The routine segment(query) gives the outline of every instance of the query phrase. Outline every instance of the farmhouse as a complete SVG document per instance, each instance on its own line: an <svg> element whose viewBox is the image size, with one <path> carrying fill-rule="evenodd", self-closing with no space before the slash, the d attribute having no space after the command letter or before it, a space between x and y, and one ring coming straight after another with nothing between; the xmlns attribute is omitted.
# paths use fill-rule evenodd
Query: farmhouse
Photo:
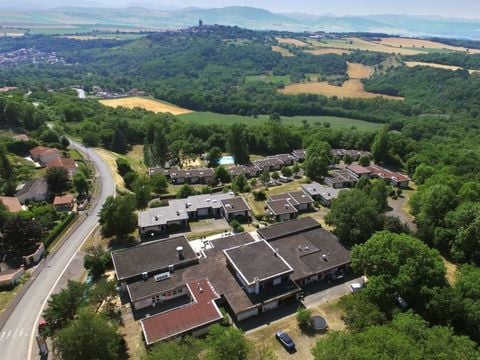
<svg viewBox="0 0 480 360"><path fill-rule="evenodd" d="M320 184L316 182L313 182L309 184L302 184L302 190L312 198L321 202L325 207L330 207L333 200L338 197L339 193L340 193L341 189L336 189L323 184Z"/></svg>
<svg viewBox="0 0 480 360"><path fill-rule="evenodd" d="M33 201L37 202L46 201L48 198L49 193L48 190L48 185L46 179L43 177L35 179L28 181L28 182L17 187L17 191L16 196L20 202L24 204L26 202Z"/></svg>
<svg viewBox="0 0 480 360"><path fill-rule="evenodd" d="M347 170L334 170L329 172L328 176L326 176L323 180L324 183L329 186L336 189L354 187L358 181L358 177Z"/></svg>
<svg viewBox="0 0 480 360"><path fill-rule="evenodd" d="M23 211L23 209L19 200L15 197L0 196L0 202L6 207L9 212L14 213L18 212Z"/></svg>
<svg viewBox="0 0 480 360"><path fill-rule="evenodd" d="M33 160L45 166L49 161L60 158L61 156L61 151L55 148L51 148L40 146L38 146L30 150L30 155Z"/></svg>

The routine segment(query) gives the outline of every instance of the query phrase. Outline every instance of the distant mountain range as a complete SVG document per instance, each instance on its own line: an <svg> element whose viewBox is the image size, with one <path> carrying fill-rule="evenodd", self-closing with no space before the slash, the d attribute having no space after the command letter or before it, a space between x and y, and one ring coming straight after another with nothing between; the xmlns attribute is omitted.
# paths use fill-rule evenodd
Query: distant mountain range
<svg viewBox="0 0 480 360"><path fill-rule="evenodd" d="M396 35L426 37L440 37L480 39L480 21L399 15L345 16L323 15L319 16L299 13L277 14L262 9L249 7L231 7L207 9L197 8L176 8L156 6L154 10L144 7L115 8L111 7L97 8L95 1L88 2L89 7L64 7L65 0L50 0L48 7L39 6L38 1L26 0L19 0L12 9L11 1L0 1L0 25L11 26L35 27L37 25L52 27L66 26L71 28L82 27L86 29L94 27L103 28L114 27L158 30L195 26L201 18L205 24L235 25L257 30L308 31L345 32L362 32L385 33ZM154 6L151 0L140 2L145 6Z"/></svg>

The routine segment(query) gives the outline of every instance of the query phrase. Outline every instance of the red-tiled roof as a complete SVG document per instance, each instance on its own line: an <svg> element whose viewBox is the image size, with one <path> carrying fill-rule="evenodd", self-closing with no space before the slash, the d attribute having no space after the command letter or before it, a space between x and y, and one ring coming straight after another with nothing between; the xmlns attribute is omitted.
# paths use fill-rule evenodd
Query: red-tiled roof
<svg viewBox="0 0 480 360"><path fill-rule="evenodd" d="M68 205L73 203L74 199L72 195L68 194L67 195L61 196L55 196L53 204L55 206L64 205Z"/></svg>
<svg viewBox="0 0 480 360"><path fill-rule="evenodd" d="M49 168L62 167L66 169L67 170L75 170L77 167L74 160L70 158L57 158L49 161L48 160L47 167Z"/></svg>
<svg viewBox="0 0 480 360"><path fill-rule="evenodd" d="M0 198L0 202L1 202L7 207L8 211L13 213L22 211L23 210L18 198L14 197L10 197L2 196Z"/></svg>
<svg viewBox="0 0 480 360"><path fill-rule="evenodd" d="M407 176L397 172L391 171L389 170L374 164L372 164L367 167L367 169L371 171L372 175L380 178L385 179L392 180L398 183L399 182L404 182L412 180Z"/></svg>
<svg viewBox="0 0 480 360"><path fill-rule="evenodd" d="M148 318L142 319L141 323L146 342L149 345L159 341L168 339L208 325L222 319L222 315L214 301L220 297L207 279L202 280L193 281L186 284L193 298L193 302L187 305L164 312Z"/></svg>
<svg viewBox="0 0 480 360"><path fill-rule="evenodd" d="M348 166L347 165L347 169L353 172L358 175L370 174L371 172L371 170L367 168L360 165L353 164Z"/></svg>
<svg viewBox="0 0 480 360"><path fill-rule="evenodd" d="M42 146L37 146L30 150L30 154L33 156L39 156L50 152L54 153L58 153L60 152L59 150L55 148L51 148Z"/></svg>

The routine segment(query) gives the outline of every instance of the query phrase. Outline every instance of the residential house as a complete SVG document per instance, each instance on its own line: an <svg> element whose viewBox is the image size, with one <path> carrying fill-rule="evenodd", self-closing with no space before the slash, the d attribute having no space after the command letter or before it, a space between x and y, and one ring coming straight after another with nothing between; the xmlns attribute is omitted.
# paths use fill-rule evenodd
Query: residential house
<svg viewBox="0 0 480 360"><path fill-rule="evenodd" d="M291 278L296 284L303 287L313 282L325 279L328 274L337 274L345 270L351 260L351 256L350 251L343 246L333 234L322 228L320 224L311 218L304 218L273 225L269 227L260 229L257 231L260 237L269 243L288 264L292 267L293 271Z"/></svg>
<svg viewBox="0 0 480 360"><path fill-rule="evenodd" d="M347 170L334 170L329 172L328 176L324 177L323 182L327 185L333 188L339 189L340 188L347 188L354 187L359 180L357 176Z"/></svg>
<svg viewBox="0 0 480 360"><path fill-rule="evenodd" d="M337 198L339 194L342 189L336 189L326 185L317 183L318 182L313 182L308 184L302 184L302 190L306 193L312 198L317 201L320 201L325 207L330 207L333 200Z"/></svg>
<svg viewBox="0 0 480 360"><path fill-rule="evenodd" d="M295 159L299 162L303 162L305 160L306 156L306 150L302 149L298 150L296 150L292 151L292 154Z"/></svg>
<svg viewBox="0 0 480 360"><path fill-rule="evenodd" d="M48 169L55 168L64 168L67 172L70 178L74 178L73 177L78 170L78 167L76 163L73 159L60 157L61 158L56 158L51 160L46 163L46 165Z"/></svg>
<svg viewBox="0 0 480 360"><path fill-rule="evenodd" d="M407 188L411 179L407 176L398 172L392 171L374 164L370 164L367 169L371 171L370 177L382 179L394 186L402 188Z"/></svg>
<svg viewBox="0 0 480 360"><path fill-rule="evenodd" d="M0 196L0 202L6 207L8 211L12 213L16 213L22 211L23 211L22 205L17 197L14 197Z"/></svg>
<svg viewBox="0 0 480 360"><path fill-rule="evenodd" d="M149 176L152 176L156 174L161 174L165 176L170 180L172 184L201 184L212 185L214 182L214 170L210 168L194 169L181 169L174 167L166 169L159 167L153 167L148 169Z"/></svg>
<svg viewBox="0 0 480 360"><path fill-rule="evenodd" d="M59 196L55 196L53 203L53 205L55 208L57 212L68 212L73 210L75 201L74 196L70 194L66 194L68 195Z"/></svg>
<svg viewBox="0 0 480 360"><path fill-rule="evenodd" d="M313 205L314 201L309 195L304 192L305 191L299 190L301 191L294 191L277 195L273 195L269 196L269 200L285 200L293 206L294 206L296 210L300 212L302 211L306 211L310 210Z"/></svg>
<svg viewBox="0 0 480 360"><path fill-rule="evenodd" d="M372 173L373 172L369 169L360 165L356 164L352 164L347 166L347 170L348 170L354 175L360 178L365 177L369 177Z"/></svg>
<svg viewBox="0 0 480 360"><path fill-rule="evenodd" d="M49 194L47 180L43 177L38 178L28 181L28 182L17 187L16 197L17 197L19 201L23 204L30 201L39 202L48 200Z"/></svg>
<svg viewBox="0 0 480 360"><path fill-rule="evenodd" d="M51 148L40 146L38 146L30 150L30 154L31 158L35 161L38 162L44 166L46 166L48 162L53 160L58 159L61 157L61 151L55 148Z"/></svg>
<svg viewBox="0 0 480 360"><path fill-rule="evenodd" d="M233 220L238 217L246 219L250 219L251 215L251 209L242 197L233 197L235 198L225 199L221 200L223 215L227 221Z"/></svg>
<svg viewBox="0 0 480 360"><path fill-rule="evenodd" d="M285 221L295 219L297 215L298 211L287 199L281 199L277 200L270 200L266 201L267 214L268 214L274 217L276 221Z"/></svg>
<svg viewBox="0 0 480 360"><path fill-rule="evenodd" d="M283 164L283 166L289 166L293 165L296 160L294 156L291 154L276 154L278 155L267 156L267 159L276 159L280 160Z"/></svg>

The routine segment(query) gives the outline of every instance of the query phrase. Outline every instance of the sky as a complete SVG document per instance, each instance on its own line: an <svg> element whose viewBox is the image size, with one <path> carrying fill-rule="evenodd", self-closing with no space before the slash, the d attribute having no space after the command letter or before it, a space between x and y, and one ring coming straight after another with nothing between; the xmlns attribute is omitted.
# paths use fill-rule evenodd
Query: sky
<svg viewBox="0 0 480 360"><path fill-rule="evenodd" d="M187 7L191 6L207 8L239 5L263 8L277 13L288 12L295 12L321 15L325 14L340 15L363 15L386 14L397 14L437 16L452 18L480 19L480 0L474 0L355 0L78 0L74 1L68 0L14 0L14 6L21 3L35 4L40 7L47 7L51 4L67 6L113 6L120 7L136 5L153 8L155 5L160 6ZM0 4L12 4L10 0L0 0Z"/></svg>
<svg viewBox="0 0 480 360"><path fill-rule="evenodd" d="M389 14L430 15L446 17L469 18L480 18L480 1L476 0L361 0L183 0L179 1L165 0L143 0L145 1L168 5L172 5L182 7L188 6L205 7L220 7L236 5L251 6L263 8L275 12L299 12L313 14L356 15ZM119 0L96 0L99 1L111 1L118 3ZM121 0L132 3L136 0Z"/></svg>

